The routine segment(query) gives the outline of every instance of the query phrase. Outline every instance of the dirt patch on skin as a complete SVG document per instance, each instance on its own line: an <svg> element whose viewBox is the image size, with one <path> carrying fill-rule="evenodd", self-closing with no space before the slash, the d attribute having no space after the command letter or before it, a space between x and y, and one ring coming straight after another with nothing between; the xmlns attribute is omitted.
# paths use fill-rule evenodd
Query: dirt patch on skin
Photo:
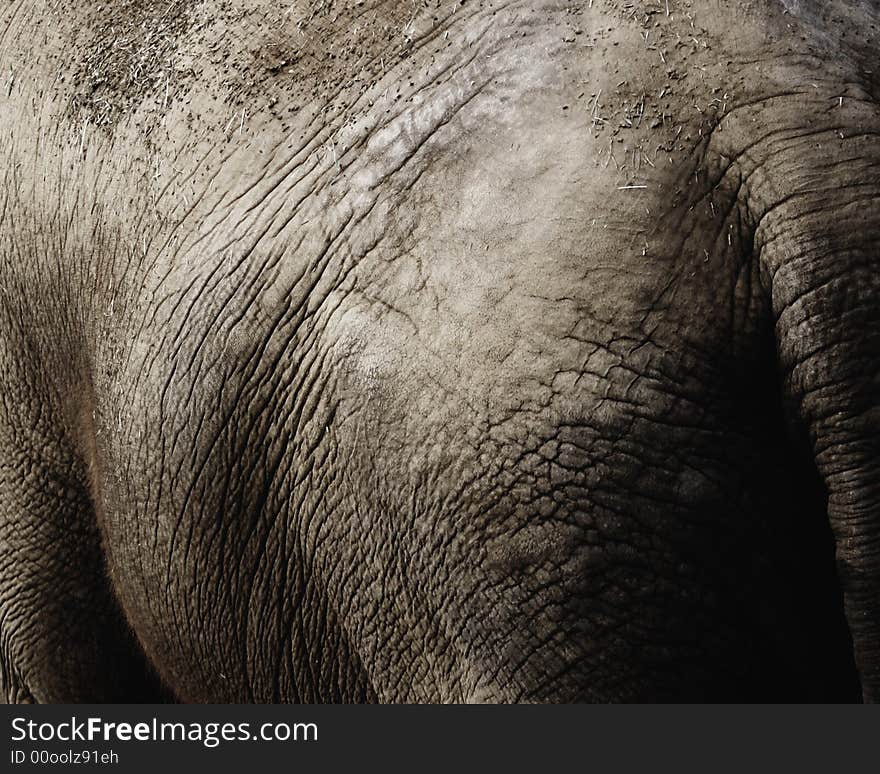
<svg viewBox="0 0 880 774"><path fill-rule="evenodd" d="M256 82L264 89L266 79L276 76L299 100L332 100L341 86L368 87L395 63L406 56L413 46L416 35L413 21L424 12L424 4L400 3L372 3L325 0L314 4L299 3L286 8L281 7L268 18L265 11L257 11L243 20L247 27L254 26L255 33L251 38L259 44L234 53L226 84L239 101L252 95L250 87Z"/></svg>
<svg viewBox="0 0 880 774"><path fill-rule="evenodd" d="M73 40L72 87L69 116L77 124L86 123L111 130L125 118L132 117L139 137L148 138L170 109L182 107L190 127L202 121L207 104L196 95L211 96L219 121L242 125L258 113L270 115L283 126L303 107L319 105L327 118L345 113L352 94L366 93L399 63L421 48L420 66L426 66L447 47L454 46L458 32L449 40L449 27L475 13L492 12L493 3L468 0L323 0L280 3L263 0L92 0L71 14L80 20ZM629 83L623 75L612 89L584 89L581 107L589 110L595 134L610 133L623 154L634 154L637 168L647 153L656 154L656 141L650 148L626 142L627 134L672 127L681 79L698 71L716 43L696 21L689 2L682 0L638 5L612 0L594 8L585 3L545 11L547 23L559 23L562 40L575 47L587 45L602 53L616 73L630 59L643 61L644 83ZM694 95L709 124L729 96L716 83L702 95ZM407 91L408 81L421 78L422 72L411 72L392 88L391 101ZM590 81L589 71L579 77Z"/></svg>
<svg viewBox="0 0 880 774"><path fill-rule="evenodd" d="M446 0L420 3L354 0L278 3L232 0L94 0L76 10L79 21L72 31L74 53L71 71L73 92L68 113L77 122L110 128L143 106L141 133L149 135L149 124L165 112L196 83L226 105L281 114L308 104L325 104L329 109L343 88L368 89L418 44L418 40L463 4Z"/></svg>
<svg viewBox="0 0 880 774"><path fill-rule="evenodd" d="M708 138L737 96L742 83L713 52L722 46L718 38L706 29L689 2L660 0L639 4L609 0L591 10L587 4L569 10L569 27L563 32L563 41L575 47L587 46L592 55L585 58L584 69L569 76L581 85L577 99L562 108L573 114L586 112L594 139L605 147L595 160L603 167L613 166L622 174L622 182L638 188L642 177L659 164L668 164L673 153L684 154L702 137ZM605 63L600 80L593 77L597 62Z"/></svg>
<svg viewBox="0 0 880 774"><path fill-rule="evenodd" d="M432 3L433 19L425 3L375 1L323 0L314 3L296 2L285 5L239 2L231 3L224 23L207 25L191 43L192 52L197 52L201 84L224 105L246 118L264 111L284 125L290 116L306 106L320 106L327 117L346 111L351 95L364 93L416 48L426 26L435 28L448 13L449 1ZM224 32L229 28L236 30L234 38Z"/></svg>
<svg viewBox="0 0 880 774"><path fill-rule="evenodd" d="M498 24L510 24L509 49L535 33L564 50L584 52L560 59L560 78L574 84L559 110L587 121L599 148L597 163L620 170L625 184L640 185L643 174L710 135L756 77L729 60L731 49L772 50L782 54L809 32L794 15L771 3L773 24L744 24L752 12L716 19L703 3L692 0L655 0L638 4L621 0L586 3L502 3L486 0L200 0L88 0L82 5L60 9L61 29L70 34L51 70L65 74L65 120L73 124L78 143L86 124L153 148L171 147L178 139L211 133L225 143L238 142L251 126L276 125L283 134L308 124L317 112L325 125L346 126L381 98L383 112L395 111L394 102L413 100L413 85L427 84L434 64L458 53L463 62L476 50L467 37L482 21L499 13Z"/></svg>
<svg viewBox="0 0 880 774"><path fill-rule="evenodd" d="M148 97L168 92L173 86L176 91L188 73L179 71L175 61L179 41L190 25L193 0L106 0L102 3L88 3L79 10L88 20L75 34L81 55L75 56L72 71L73 93L69 110L76 120L99 126L111 126L124 114Z"/></svg>

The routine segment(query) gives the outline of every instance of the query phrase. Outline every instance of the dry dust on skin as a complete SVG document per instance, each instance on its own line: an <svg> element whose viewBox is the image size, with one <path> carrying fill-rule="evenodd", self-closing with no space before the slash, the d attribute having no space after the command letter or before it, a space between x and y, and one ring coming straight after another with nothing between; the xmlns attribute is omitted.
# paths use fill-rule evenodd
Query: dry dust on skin
<svg viewBox="0 0 880 774"><path fill-rule="evenodd" d="M221 104L253 113L265 111L282 121L308 103L321 103L324 110L331 110L342 88L368 89L414 48L425 34L444 25L463 4L447 2L340 2L330 0L286 4L199 0L112 0L80 9L81 21L68 33L83 53L74 61L72 113L80 119L106 127L137 114L147 135L173 102L186 99L192 85L217 95ZM420 17L426 11L432 15L427 29Z"/></svg>
<svg viewBox="0 0 880 774"><path fill-rule="evenodd" d="M192 0L113 0L102 3L84 3L80 10L86 13L82 28L74 31L74 36L80 43L71 73L74 93L71 99L70 111L75 120L83 121L99 126L111 125L146 98L165 93L166 98L173 79L175 93L183 80L194 75L178 65L177 54L179 40L191 24Z"/></svg>
<svg viewBox="0 0 880 774"><path fill-rule="evenodd" d="M450 42L451 25L473 13L495 13L492 3L333 2L301 3L283 7L238 2L194 2L190 0L114 0L80 9L81 22L70 33L77 55L70 70L73 87L71 114L75 119L106 127L130 117L148 136L178 100L186 104L191 88L215 94L220 105L234 111L224 128L234 130L258 113L268 114L285 126L302 107L318 105L331 118L348 107L342 98L345 90L367 91L430 36L437 37L434 54L457 43L462 33L459 23ZM708 50L707 33L696 25L687 7L672 11L666 2L633 4L599 3L567 6L560 21L557 10L534 9L534 14L545 13L548 25L556 24L563 43L591 48L591 61L599 54L606 62L637 56L648 80L674 81L682 77L678 64L690 67L688 48ZM583 91L581 97L593 116L596 131L610 128L613 134L647 123L652 129L678 118L669 112L678 96L668 82L648 94L636 84L620 81L612 92ZM401 83L393 90L396 97L422 75L398 69ZM637 167L652 149L624 147L624 155L633 154ZM199 112L188 115L191 125L201 125L207 117ZM533 11L525 4L523 14Z"/></svg>
<svg viewBox="0 0 880 774"><path fill-rule="evenodd" d="M317 110L323 123L338 126L360 119L364 111L390 113L413 99L436 57L457 46L465 57L471 52L467 27L471 18L492 17L505 8L524 22L509 33L527 47L537 32L543 40L556 37L563 48L584 48L582 72L562 71L573 94L558 109L587 112L596 137L608 136L608 147L596 155L596 163L624 171L622 184L638 185L639 172L658 163L658 154L672 151L679 134L698 112L699 133L706 132L736 94L716 84L703 95L686 93L702 58L709 58L708 36L684 3L627 3L604 2L550 5L456 2L295 3L287 7L240 2L194 2L190 0L112 0L104 4L92 3L59 20L70 44L61 53L74 61L57 65L73 88L68 114L79 142L89 142L85 124L100 126L134 148L139 142L162 158L177 155L170 149L219 129L226 143L241 146L270 126L292 134ZM629 72L645 73L638 81L620 75L621 60ZM343 152L331 135L329 150ZM357 99L382 85L368 100ZM686 132L680 139L682 148L691 138ZM546 48L536 40L534 51Z"/></svg>
<svg viewBox="0 0 880 774"><path fill-rule="evenodd" d="M329 121L345 123L350 91L364 93L394 70L397 85L385 78L383 97L398 97L408 82L424 75L394 66L418 52L420 68L426 43L435 50L460 44L464 22L472 15L494 14L509 4L481 2L339 2L333 0L285 5L227 0L92 0L71 10L45 6L45 19L30 19L37 39L49 24L56 38L54 68L63 86L71 89L67 114L79 132L82 123L110 128L125 120L137 126L126 138L167 142L166 132L153 137L155 129L184 123L190 133L201 133L209 124L220 123L230 141L240 141L254 117L292 128L302 109L318 107ZM630 3L613 0L596 0L560 6L565 11L520 4L522 15L542 16L549 29L555 26L563 43L590 48L590 59L616 71L637 61L644 83L621 78L600 91L587 79L575 100L559 109L588 109L598 130L608 129L616 135L633 128L679 126L687 120L676 109L685 103L706 116L708 125L738 94L717 76L701 96L679 82L706 78L705 65L720 48L735 49L737 31L730 28L722 41L717 25L702 23L715 9L696 11L697 3L681 0ZM659 143L614 136L605 161L624 167L656 163ZM813 3L800 3L798 13L805 18L818 15Z"/></svg>
<svg viewBox="0 0 880 774"><path fill-rule="evenodd" d="M688 10L673 11L665 2L632 4L611 2L605 13L597 12L598 6L579 9L577 26L573 36L562 40L591 49L582 73L571 73L584 86L573 105L563 105L562 110L588 112L594 139L606 143L594 161L604 167L612 167L620 173L621 189L638 191L644 184L639 175L648 175L659 164L673 164L673 153L686 153L693 145L693 134L708 136L735 98L734 86L717 72L710 72L712 36ZM596 60L607 63L607 71L594 72Z"/></svg>

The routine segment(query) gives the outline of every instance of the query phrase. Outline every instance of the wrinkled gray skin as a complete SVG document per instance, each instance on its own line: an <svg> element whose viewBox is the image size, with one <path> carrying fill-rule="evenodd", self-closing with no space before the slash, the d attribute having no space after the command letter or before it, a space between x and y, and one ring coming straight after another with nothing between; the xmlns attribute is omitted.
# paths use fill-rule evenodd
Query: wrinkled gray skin
<svg viewBox="0 0 880 774"><path fill-rule="evenodd" d="M880 11L877 0L615 2L296 2L188 0L19 1L0 9L0 685L9 701L514 701L702 699L872 699L880 695Z"/></svg>

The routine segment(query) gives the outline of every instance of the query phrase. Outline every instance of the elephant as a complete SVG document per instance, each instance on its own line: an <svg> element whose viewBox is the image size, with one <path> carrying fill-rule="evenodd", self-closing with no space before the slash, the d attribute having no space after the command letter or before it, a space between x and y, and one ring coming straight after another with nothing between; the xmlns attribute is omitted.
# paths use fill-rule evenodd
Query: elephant
<svg viewBox="0 0 880 774"><path fill-rule="evenodd" d="M0 693L7 702L470 703L873 701L880 693L880 9L875 0L357 0L85 0L79 3L17 0L0 9Z"/></svg>

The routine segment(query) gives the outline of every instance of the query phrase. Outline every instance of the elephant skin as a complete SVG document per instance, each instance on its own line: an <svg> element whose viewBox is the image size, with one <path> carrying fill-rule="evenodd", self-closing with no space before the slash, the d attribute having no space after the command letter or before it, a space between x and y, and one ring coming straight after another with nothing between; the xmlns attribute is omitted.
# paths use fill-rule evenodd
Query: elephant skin
<svg viewBox="0 0 880 774"><path fill-rule="evenodd" d="M369 702L847 701L880 696L880 8L874 0L650 0L483 0L272 2L265 0L17 0L0 11L0 686L7 701Z"/></svg>

